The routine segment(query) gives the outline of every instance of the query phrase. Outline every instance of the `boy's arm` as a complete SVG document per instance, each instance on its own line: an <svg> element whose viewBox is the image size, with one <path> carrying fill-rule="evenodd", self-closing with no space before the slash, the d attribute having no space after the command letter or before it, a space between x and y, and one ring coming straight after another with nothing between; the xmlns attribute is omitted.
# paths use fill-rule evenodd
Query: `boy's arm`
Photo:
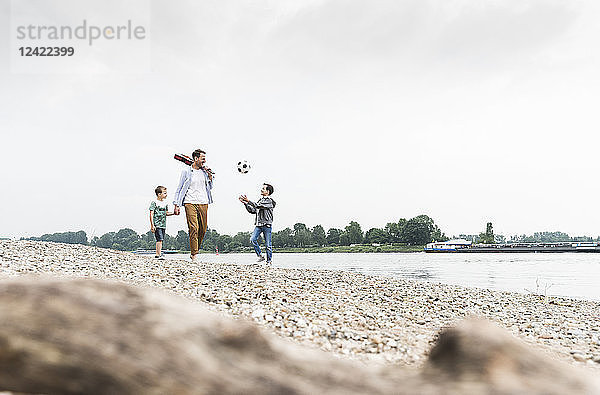
<svg viewBox="0 0 600 395"><path fill-rule="evenodd" d="M155 230L153 218L154 214L154 210L156 209L156 203L153 201L152 201L149 208L150 212L149 218L150 218L151 231L154 232Z"/></svg>
<svg viewBox="0 0 600 395"><path fill-rule="evenodd" d="M256 214L256 205L254 202L250 201L246 202L244 204L247 211L252 214Z"/></svg>
<svg viewBox="0 0 600 395"><path fill-rule="evenodd" d="M152 232L155 232L154 222L153 221L153 217L154 211L152 210L150 210L150 216L149 214L151 228L150 228Z"/></svg>
<svg viewBox="0 0 600 395"><path fill-rule="evenodd" d="M240 203L241 201L244 205L247 211L252 214L256 214L256 212L255 203L251 202L246 196L247 195L242 195L239 197Z"/></svg>
<svg viewBox="0 0 600 395"><path fill-rule="evenodd" d="M257 209L267 209L274 208L274 203L272 199L268 198L262 198L258 201L259 202L253 203Z"/></svg>

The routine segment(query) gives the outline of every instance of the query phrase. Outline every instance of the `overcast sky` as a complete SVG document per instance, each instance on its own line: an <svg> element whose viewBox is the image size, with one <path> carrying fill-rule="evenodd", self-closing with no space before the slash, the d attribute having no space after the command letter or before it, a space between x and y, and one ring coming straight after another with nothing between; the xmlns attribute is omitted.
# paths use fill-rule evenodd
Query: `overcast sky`
<svg viewBox="0 0 600 395"><path fill-rule="evenodd" d="M349 0L148 1L146 7L119 9L120 2L78 2L92 8L50 6L18 12L51 20L106 24L131 19L143 23L149 33L144 43L134 43L115 58L106 42L93 52L81 43L79 57L55 61L86 61L86 70L71 71L68 64L58 72L22 72L14 44L15 4L0 0L0 173L3 186L0 208L0 237L17 237L83 229L91 236L128 227L142 233L149 230L148 207L158 184L167 186L171 201L183 166L171 157L177 152L189 154L196 148L203 148L216 175L213 204L209 210L209 227L228 234L252 230L252 219L236 198L241 192L256 200L263 181L275 185L275 231L300 223L342 228L354 219L366 229L421 214L429 214L448 236L483 232L487 221L493 221L495 232L507 235L559 230L574 235L600 235L598 164L600 69L600 5L597 1ZM171 234L186 228L184 215L168 219L167 232ZM237 174L236 163L244 158L254 166L248 175ZM25 4L40 5L42 1L22 0Z"/></svg>

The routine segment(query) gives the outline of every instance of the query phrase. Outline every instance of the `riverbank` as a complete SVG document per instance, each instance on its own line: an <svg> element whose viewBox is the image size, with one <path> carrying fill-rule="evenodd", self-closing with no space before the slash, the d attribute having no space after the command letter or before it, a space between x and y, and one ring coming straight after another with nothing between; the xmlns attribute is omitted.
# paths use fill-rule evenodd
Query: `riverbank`
<svg viewBox="0 0 600 395"><path fill-rule="evenodd" d="M424 246L420 245L415 246L399 245L352 245L350 246L323 246L317 247L313 246L309 247L285 247L277 248L274 250L278 253L387 253L410 252L420 252L424 251ZM255 251L250 247L246 247L230 252L234 253L252 253ZM200 250L199 253L204 254L214 254L215 251ZM189 254L191 251L175 251L172 253L185 254ZM229 252L220 252L226 254ZM144 250L151 252L152 250Z"/></svg>
<svg viewBox="0 0 600 395"><path fill-rule="evenodd" d="M297 247L277 248L276 253L386 253L409 252L423 252L424 246L391 245L352 245L350 246L333 246L311 247Z"/></svg>
<svg viewBox="0 0 600 395"><path fill-rule="evenodd" d="M140 286L163 288L206 305L211 309L229 315L249 319L281 336L343 356L369 361L374 360L417 367L423 363L432 344L440 330L472 315L484 317L506 329L522 340L562 360L594 369L600 368L600 303L581 300L469 288L326 270L301 270L262 266L206 263L193 264L183 260L158 261L150 257L86 246L24 241L0 241L0 278L30 274L96 278L122 281Z"/></svg>

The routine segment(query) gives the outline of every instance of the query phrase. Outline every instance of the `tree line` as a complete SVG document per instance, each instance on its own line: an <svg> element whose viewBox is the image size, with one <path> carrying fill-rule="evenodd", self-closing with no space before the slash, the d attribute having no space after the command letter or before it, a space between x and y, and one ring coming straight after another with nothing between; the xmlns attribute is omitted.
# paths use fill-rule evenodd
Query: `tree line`
<svg viewBox="0 0 600 395"><path fill-rule="evenodd" d="M326 232L322 225L317 225L311 228L303 223L296 223L292 228L288 227L272 234L272 243L275 248L280 248L336 246L347 246L355 244L389 244L422 245L432 241L443 241L448 239L428 215L420 215L408 220L402 218L396 222L389 222L382 228L372 228L364 231L359 223L352 221L343 229L335 228L329 228ZM74 244L81 244L126 251L131 251L139 249L153 249L155 245L154 233L150 232L140 235L132 229L127 228L114 232L109 232L101 236L93 236L89 242L85 231L48 234L38 237L22 238L28 240L53 241ZM239 232L233 236L218 233L215 229L208 229L200 249L207 251L213 251L217 249L222 252L244 252L251 248L250 238L251 232ZM166 233L163 245L163 249L190 251L188 233L181 229L174 237Z"/></svg>
<svg viewBox="0 0 600 395"><path fill-rule="evenodd" d="M389 222L382 228L372 228L363 233L361 225L354 221L342 229L330 228L326 231L320 224L310 228L302 223L296 223L292 228L288 227L272 234L273 247L280 248L338 246L347 246L355 244L379 244L424 245L433 241L444 241L448 239L430 217L422 215L407 220L402 218L397 222ZM47 234L37 237L21 238L21 240L36 240L88 245L126 251L132 251L138 249L154 249L155 245L154 233L148 232L140 235L132 229L126 228L115 232L109 232L99 237L95 236L90 241L84 231ZM207 251L236 252L245 252L251 249L250 232L239 232L233 236L218 233L215 229L208 229L200 249ZM596 238L585 236L571 237L566 233L558 232L536 232L532 235L515 235L510 237L508 243L538 243L563 242L600 241L600 236ZM487 223L486 232L475 235L460 234L458 237L478 243L503 243L508 242L503 235L494 234L492 224ZM172 250L189 251L189 238L187 232L180 230L174 237L166 233L162 248Z"/></svg>
<svg viewBox="0 0 600 395"><path fill-rule="evenodd" d="M462 234L452 237L463 239L477 243L531 243L547 243L570 242L600 242L600 236L594 238L590 236L571 236L566 233L558 231L554 232L536 232L531 235L513 235L508 239L503 235L494 234L491 223L488 223L486 232L478 235L470 235Z"/></svg>

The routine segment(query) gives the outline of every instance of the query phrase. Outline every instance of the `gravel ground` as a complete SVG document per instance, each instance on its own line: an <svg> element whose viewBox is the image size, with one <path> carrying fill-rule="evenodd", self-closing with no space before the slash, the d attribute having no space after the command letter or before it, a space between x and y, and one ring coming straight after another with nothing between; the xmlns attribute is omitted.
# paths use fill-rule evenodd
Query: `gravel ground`
<svg viewBox="0 0 600 395"><path fill-rule="evenodd" d="M136 285L163 288L205 304L212 310L225 314L252 320L280 336L333 353L342 357L419 367L423 364L440 330L470 316L484 317L496 323L527 343L559 359L595 370L600 369L600 302L471 288L336 271L285 269L263 265L241 265L194 263L182 260L156 260L151 257L87 246L25 241L0 241L0 280L8 277L35 274L117 280Z"/></svg>

